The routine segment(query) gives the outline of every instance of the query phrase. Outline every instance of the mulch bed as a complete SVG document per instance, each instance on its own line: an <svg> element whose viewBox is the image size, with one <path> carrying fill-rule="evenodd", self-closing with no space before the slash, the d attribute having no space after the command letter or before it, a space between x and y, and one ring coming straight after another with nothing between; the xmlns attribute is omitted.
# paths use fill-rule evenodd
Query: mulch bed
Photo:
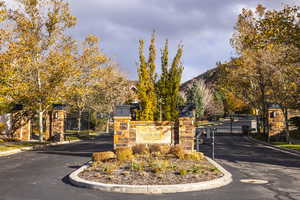
<svg viewBox="0 0 300 200"><path fill-rule="evenodd" d="M162 185L183 184L201 182L215 179L223 176L224 175L209 162L205 159L199 161L187 160L182 160L175 158L151 158L151 160L148 158L138 157L133 160L134 163L143 163L142 169L135 167L134 169L132 162L127 161L127 162L120 163L114 160L108 161L104 163L92 163L91 166L84 171L79 174L79 178L80 177L86 180L103 183L110 184L137 185ZM165 170L159 171L155 171L151 163L156 162L155 160L167 160L169 166ZM107 167L102 166L116 166L114 170L107 170Z"/></svg>

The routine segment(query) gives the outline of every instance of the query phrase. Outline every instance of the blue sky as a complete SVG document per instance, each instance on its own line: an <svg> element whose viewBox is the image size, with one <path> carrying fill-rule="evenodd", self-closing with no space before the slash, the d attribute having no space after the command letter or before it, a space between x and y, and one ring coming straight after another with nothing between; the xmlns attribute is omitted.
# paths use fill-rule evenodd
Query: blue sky
<svg viewBox="0 0 300 200"><path fill-rule="evenodd" d="M119 64L120 69L127 74L130 79L136 79L137 75L136 72L138 57L138 40L142 39L146 40L148 44L152 31L155 30L157 34L157 41L158 57L157 68L160 68L159 58L160 50L165 39L169 39L170 49L170 59L175 55L177 46L181 42L184 46L184 55L182 60L185 68L183 75L183 81L188 80L214 67L217 61L225 61L236 54L229 43L237 17L242 8L249 8L253 9L260 3L271 9L275 8L279 8L284 4L289 4L300 5L300 0L67 0L70 4L73 14L78 18L78 25L69 32L78 40L83 40L86 35L90 34L94 34L101 38L100 46L103 51ZM12 3L15 0L5 0Z"/></svg>

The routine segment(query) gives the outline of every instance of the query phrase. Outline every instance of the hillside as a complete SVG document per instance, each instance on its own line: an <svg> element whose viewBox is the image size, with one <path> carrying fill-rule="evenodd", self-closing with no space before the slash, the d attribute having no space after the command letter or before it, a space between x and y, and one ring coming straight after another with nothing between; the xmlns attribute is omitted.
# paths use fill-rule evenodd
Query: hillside
<svg viewBox="0 0 300 200"><path fill-rule="evenodd" d="M216 83L219 78L219 68L215 67L215 68L209 70L204 73L197 76L192 79L185 82L181 84L180 89L182 91L183 91L195 81L202 79L204 80L206 84L213 87Z"/></svg>

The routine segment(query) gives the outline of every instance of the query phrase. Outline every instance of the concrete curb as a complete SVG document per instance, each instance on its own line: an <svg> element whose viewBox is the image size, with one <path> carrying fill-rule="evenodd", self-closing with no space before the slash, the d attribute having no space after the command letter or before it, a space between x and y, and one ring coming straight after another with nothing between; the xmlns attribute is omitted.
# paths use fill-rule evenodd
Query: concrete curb
<svg viewBox="0 0 300 200"><path fill-rule="evenodd" d="M275 150L290 154L294 155L295 156L300 157L300 152L296 150L286 148L282 147L278 147L263 141L258 140L254 138L248 136L245 138L247 138L253 142L261 144L269 147Z"/></svg>
<svg viewBox="0 0 300 200"><path fill-rule="evenodd" d="M154 194L171 193L184 192L199 191L212 189L221 187L226 185L232 182L232 175L220 165L214 161L207 157L206 158L207 160L225 175L221 177L210 181L199 182L197 183L184 184L168 185L125 185L111 184L107 184L96 182L86 180L79 177L78 174L88 168L88 164L83 165L82 167L73 172L69 175L69 179L72 184L76 186L104 191L109 192L128 193L143 194Z"/></svg>
<svg viewBox="0 0 300 200"><path fill-rule="evenodd" d="M70 144L82 141L80 140L74 140L72 141L66 141L53 143L42 145L38 145L34 146L26 147L15 149L10 150L2 152L0 152L0 157L12 155L18 153L25 151L36 150L40 150L45 148L49 146L55 146L59 145Z"/></svg>

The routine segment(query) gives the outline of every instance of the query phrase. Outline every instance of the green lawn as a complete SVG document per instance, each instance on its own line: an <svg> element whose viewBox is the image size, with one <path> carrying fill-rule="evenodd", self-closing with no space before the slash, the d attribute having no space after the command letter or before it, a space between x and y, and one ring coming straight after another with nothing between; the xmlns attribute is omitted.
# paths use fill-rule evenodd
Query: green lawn
<svg viewBox="0 0 300 200"><path fill-rule="evenodd" d="M99 133L93 130L82 130L81 132L80 130L79 137L86 137L93 136L97 136ZM68 134L76 134L79 132L76 130L66 130L65 133Z"/></svg>
<svg viewBox="0 0 300 200"><path fill-rule="evenodd" d="M32 143L25 143L23 144L14 144L0 145L0 152L6 151L10 150L23 148L26 147L34 146L34 144Z"/></svg>
<svg viewBox="0 0 300 200"><path fill-rule="evenodd" d="M272 144L278 147L282 147L292 149L299 151L300 151L300 144L288 144L284 142L273 142Z"/></svg>
<svg viewBox="0 0 300 200"><path fill-rule="evenodd" d="M44 143L36 142L16 142L18 143L6 144L0 145L0 152L9 151L9 150L18 149L26 147L29 147L37 145L47 144L50 142L42 142Z"/></svg>
<svg viewBox="0 0 300 200"><path fill-rule="evenodd" d="M76 136L66 136L65 140L68 141L80 140L80 138Z"/></svg>

